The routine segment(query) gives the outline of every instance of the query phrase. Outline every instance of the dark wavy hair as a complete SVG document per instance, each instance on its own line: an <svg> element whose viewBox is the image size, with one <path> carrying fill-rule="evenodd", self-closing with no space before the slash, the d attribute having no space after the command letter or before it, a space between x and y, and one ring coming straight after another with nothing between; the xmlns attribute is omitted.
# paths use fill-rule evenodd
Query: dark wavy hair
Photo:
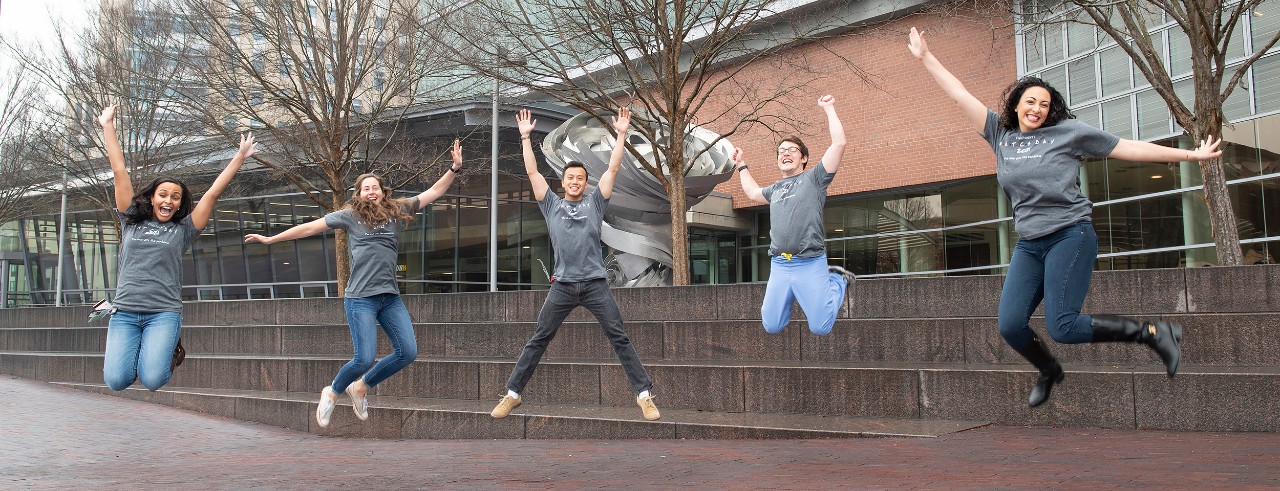
<svg viewBox="0 0 1280 491"><path fill-rule="evenodd" d="M404 211L403 204L409 200L395 199L390 197L393 190L385 185L383 179L375 174L367 173L361 175L356 178L353 194L346 207L352 209L362 221L371 226L381 224L393 220L400 220L406 224L414 220L414 216ZM368 178L375 178L384 196L377 204L370 203L366 200L359 199L362 182Z"/></svg>
<svg viewBox="0 0 1280 491"><path fill-rule="evenodd" d="M1050 93L1050 107L1049 112L1041 127L1048 127L1053 126L1066 119L1074 119L1075 117L1066 106L1065 100L1057 90L1040 78L1028 76L1019 79L1008 86L1002 95L1003 105L1000 122L1001 126L1007 129L1016 130L1020 128L1018 121L1017 108L1024 92L1030 87L1041 87Z"/></svg>
<svg viewBox="0 0 1280 491"><path fill-rule="evenodd" d="M151 199L159 185L166 183L175 183L181 188L181 197L178 209L174 213L170 220L174 222L179 222L189 215L193 207L193 202L191 194L187 186L181 181L166 177L158 177L145 187L135 193L130 207L121 213L129 224L137 224L153 218L153 207Z"/></svg>

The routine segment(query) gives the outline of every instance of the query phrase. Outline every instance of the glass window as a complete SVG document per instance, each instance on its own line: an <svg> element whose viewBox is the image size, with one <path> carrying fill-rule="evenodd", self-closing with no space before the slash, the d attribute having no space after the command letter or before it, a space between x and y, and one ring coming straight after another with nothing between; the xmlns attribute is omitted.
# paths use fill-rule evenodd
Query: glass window
<svg viewBox="0 0 1280 491"><path fill-rule="evenodd" d="M1066 68L1065 65L1045 70L1040 77L1051 86L1057 89L1062 93L1067 93L1067 79Z"/></svg>
<svg viewBox="0 0 1280 491"><path fill-rule="evenodd" d="M1249 17L1249 22L1251 26L1253 48L1255 52L1276 36L1277 32L1280 31L1280 14L1280 8L1276 8L1276 3L1272 2L1254 8L1252 13ZM1280 50L1280 42L1278 45L1272 47L1272 51Z"/></svg>
<svg viewBox="0 0 1280 491"><path fill-rule="evenodd" d="M1116 47L1102 51L1099 55L1101 68L1102 92L1103 97L1119 94L1131 88L1131 75L1130 60L1127 54L1121 49Z"/></svg>
<svg viewBox="0 0 1280 491"><path fill-rule="evenodd" d="M1229 96L1223 103L1223 109L1225 117L1229 121L1239 120L1247 117L1251 115L1252 111L1250 95L1250 80L1247 76L1242 78ZM1227 69L1228 74L1233 73L1239 65ZM1224 78L1222 88L1225 88L1227 81L1225 75Z"/></svg>
<svg viewBox="0 0 1280 491"><path fill-rule="evenodd" d="M1236 24L1231 36L1230 43L1228 47L1226 59L1228 62L1242 58L1246 55L1244 24L1243 19Z"/></svg>
<svg viewBox="0 0 1280 491"><path fill-rule="evenodd" d="M1103 206L1107 210L1110 244L1109 251L1120 252L1183 246L1183 226L1181 217L1182 197L1175 194ZM1174 252L1155 253L1113 258L1113 262L1127 262L1126 270L1135 267L1158 268L1181 266L1181 252ZM1134 173L1133 180L1139 181L1149 176ZM1095 217L1099 211L1095 208Z"/></svg>
<svg viewBox="0 0 1280 491"><path fill-rule="evenodd" d="M1181 28L1175 26L1167 31L1169 43L1170 60L1168 62L1168 66L1172 76L1176 78L1182 76L1190 74L1192 70L1191 59L1191 52L1190 43L1185 33Z"/></svg>
<svg viewBox="0 0 1280 491"><path fill-rule="evenodd" d="M1139 138L1145 140L1151 140L1169 135L1171 131L1170 124L1170 113L1167 104L1162 97L1153 90L1146 90L1136 94Z"/></svg>
<svg viewBox="0 0 1280 491"><path fill-rule="evenodd" d="M458 228L459 230L457 198L447 196L433 202L422 214L421 219L426 230L423 242L427 265L426 276L428 280L436 282L453 282L456 269L455 259L457 251L456 247ZM431 284L429 288L432 292L451 291L447 285Z"/></svg>
<svg viewBox="0 0 1280 491"><path fill-rule="evenodd" d="M1090 105L1081 109L1072 111L1073 115L1075 115L1077 119L1095 128L1102 128L1102 123L1099 115L1100 109L1100 105Z"/></svg>
<svg viewBox="0 0 1280 491"><path fill-rule="evenodd" d="M1069 105L1076 106L1097 99L1096 74L1093 57L1086 57L1069 63L1068 68L1070 79Z"/></svg>
<svg viewBox="0 0 1280 491"><path fill-rule="evenodd" d="M1093 22L1082 10L1075 13L1074 17L1078 18L1081 22L1071 22L1067 25L1067 29L1069 56L1075 56L1093 51L1095 47L1096 38L1093 25L1083 22Z"/></svg>
<svg viewBox="0 0 1280 491"><path fill-rule="evenodd" d="M1257 98L1258 113L1264 113L1280 110L1280 56L1268 56L1255 62L1253 66L1253 73ZM1272 95L1268 97L1263 94Z"/></svg>
<svg viewBox="0 0 1280 491"><path fill-rule="evenodd" d="M1045 34L1046 56L1046 63L1051 64L1059 61L1064 58L1063 46L1064 42L1063 25L1054 23L1044 26Z"/></svg>
<svg viewBox="0 0 1280 491"><path fill-rule="evenodd" d="M489 225L490 221L488 200L484 198L463 197L459 199L459 223L467 224L458 231L459 263L459 269L460 277L455 280L487 285L481 291L487 290L489 264Z"/></svg>
<svg viewBox="0 0 1280 491"><path fill-rule="evenodd" d="M945 245L945 269L958 269L1000 264L1000 223L988 223L984 224L945 231L943 238ZM992 270L977 270L958 274L991 274Z"/></svg>
<svg viewBox="0 0 1280 491"><path fill-rule="evenodd" d="M1038 25L1027 30L1024 34L1024 52L1025 64L1024 71L1029 72L1044 66L1044 36L1042 27Z"/></svg>
<svg viewBox="0 0 1280 491"><path fill-rule="evenodd" d="M1125 97L1118 99L1106 102L1102 104L1102 111L1103 129L1124 138L1129 139L1133 139L1132 122L1132 111L1130 107L1130 97Z"/></svg>

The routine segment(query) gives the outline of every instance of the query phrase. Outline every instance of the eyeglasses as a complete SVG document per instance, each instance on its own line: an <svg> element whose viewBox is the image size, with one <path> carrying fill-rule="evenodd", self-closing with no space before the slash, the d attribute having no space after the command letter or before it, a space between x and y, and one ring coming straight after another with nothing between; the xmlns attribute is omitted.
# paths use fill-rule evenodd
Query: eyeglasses
<svg viewBox="0 0 1280 491"><path fill-rule="evenodd" d="M777 151L779 155L789 154L793 154L797 155L801 153L800 147L779 147Z"/></svg>

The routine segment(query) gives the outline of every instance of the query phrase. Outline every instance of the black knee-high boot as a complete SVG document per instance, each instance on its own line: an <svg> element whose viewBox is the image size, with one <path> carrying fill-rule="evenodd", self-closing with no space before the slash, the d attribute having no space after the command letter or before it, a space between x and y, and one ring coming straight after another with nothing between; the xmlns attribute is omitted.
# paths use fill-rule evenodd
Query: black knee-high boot
<svg viewBox="0 0 1280 491"><path fill-rule="evenodd" d="M1050 354L1044 341L1037 335L1033 335L1033 342L1025 348L1016 351L1025 358L1041 372L1033 388L1028 401L1030 407L1036 407L1048 401L1053 385L1063 382L1064 372L1058 361Z"/></svg>
<svg viewBox="0 0 1280 491"><path fill-rule="evenodd" d="M1158 354L1167 367L1167 374L1170 378L1175 376L1179 367L1181 354L1180 345L1183 330L1181 325L1165 321L1141 321L1113 315L1092 315L1092 323L1093 333L1092 338L1093 342L1129 342L1146 344Z"/></svg>

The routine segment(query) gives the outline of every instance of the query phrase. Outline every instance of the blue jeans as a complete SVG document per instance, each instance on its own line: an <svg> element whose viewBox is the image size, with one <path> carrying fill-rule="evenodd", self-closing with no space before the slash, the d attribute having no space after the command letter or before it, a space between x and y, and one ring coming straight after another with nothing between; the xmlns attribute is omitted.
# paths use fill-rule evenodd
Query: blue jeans
<svg viewBox="0 0 1280 491"><path fill-rule="evenodd" d="M337 393L343 393L350 384L363 375L365 384L372 387L409 365L417 358L417 345L411 319L399 293L386 293L362 298L345 297L344 304L354 349L354 357L341 368L332 383L333 390ZM377 346L376 337L376 324L381 324L395 351L374 365Z"/></svg>
<svg viewBox="0 0 1280 491"><path fill-rule="evenodd" d="M617 304L610 292L605 278L578 282L553 282L538 318L535 333L523 349L507 383L507 389L520 394L524 389L557 331L571 311L580 305L588 309L597 319L604 333L608 338L635 394L651 389L652 384L634 348L624 330L621 314Z"/></svg>
<svg viewBox="0 0 1280 491"><path fill-rule="evenodd" d="M182 316L180 312L162 312L148 313L119 310L112 315L109 322L105 348L103 376L105 384L112 390L121 391L137 380L149 390L157 390L167 384L171 377L170 367L181 328Z"/></svg>
<svg viewBox="0 0 1280 491"><path fill-rule="evenodd" d="M1046 330L1055 341L1068 344L1086 343L1092 340L1091 317L1080 313L1083 302L1087 294L1098 252L1097 236L1090 221L1084 220L1037 239L1020 239L1015 246L1003 287L998 312L998 323L1000 334L1011 347L1017 350L1028 347L1032 343L1034 334L1028 324L1029 318L1043 299L1045 308Z"/></svg>
<svg viewBox="0 0 1280 491"><path fill-rule="evenodd" d="M809 323L809 330L818 335L829 335L845 296L848 281L841 275L829 272L826 254L811 258L793 257L789 260L781 256L771 257L770 273L761 309L762 322L767 333L774 334L781 332L789 321L793 302L797 300Z"/></svg>

